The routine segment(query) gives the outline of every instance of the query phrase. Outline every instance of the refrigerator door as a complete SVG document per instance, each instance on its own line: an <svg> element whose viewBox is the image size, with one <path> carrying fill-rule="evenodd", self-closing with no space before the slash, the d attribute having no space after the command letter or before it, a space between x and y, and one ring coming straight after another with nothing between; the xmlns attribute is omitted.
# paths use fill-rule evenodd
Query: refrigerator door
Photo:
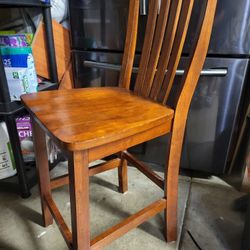
<svg viewBox="0 0 250 250"><path fill-rule="evenodd" d="M123 51L124 46L127 24L129 0L95 0L91 1L87 0L74 0L70 2L70 19L71 25L72 49L91 50ZM137 49L140 52L142 47L141 45L145 27L146 19L146 15L141 15L139 22L139 31Z"/></svg>
<svg viewBox="0 0 250 250"><path fill-rule="evenodd" d="M93 49L122 50L125 37L126 24L128 12L128 1L110 0L105 1L101 0L95 0L91 1L85 0L78 0L74 1L70 1L70 21L71 25L72 47L79 49Z"/></svg>
<svg viewBox="0 0 250 250"><path fill-rule="evenodd" d="M70 6L72 45L72 49L93 50L122 51L124 47L128 13L128 8L129 0L77 0L70 0ZM216 15L208 54L227 55L250 55L250 0L218 0ZM202 1L195 1L194 12L191 21L192 24L188 34L184 51L187 54L190 50L190 46L192 42L200 13L200 5ZM137 46L137 51L140 52L142 48L142 39L144 35L145 29L147 9L144 8L148 0L140 0L145 5L141 5L141 14L139 20L139 30Z"/></svg>
<svg viewBox="0 0 250 250"><path fill-rule="evenodd" d="M199 170L216 174L220 174L224 173L227 161L228 154L242 94L245 82L247 67L249 60L245 59L215 58L207 58L205 63L204 68L192 101L188 117L181 164L183 168ZM74 51L76 84L77 87L108 86L116 86L118 81L119 73L119 67L122 57L122 53L88 52L82 52ZM168 139L164 137L148 142L147 144L145 154L141 154L142 148L136 151L141 159L145 161L160 164L165 164ZM184 57L180 64L180 69L187 61ZM175 83L176 88L180 79L177 75ZM135 65L138 66L139 58L137 55ZM178 75L182 74L182 70L178 70ZM132 78L134 83L135 73Z"/></svg>
<svg viewBox="0 0 250 250"><path fill-rule="evenodd" d="M250 55L250 0L218 0L216 14L213 27L208 53L211 55L215 54L223 56L224 55ZM191 19L191 25L185 45L184 51L187 53L190 51L190 46L194 37L194 33L196 29L197 25L198 18L200 13L200 5L201 1L195 1L194 9L194 13Z"/></svg>

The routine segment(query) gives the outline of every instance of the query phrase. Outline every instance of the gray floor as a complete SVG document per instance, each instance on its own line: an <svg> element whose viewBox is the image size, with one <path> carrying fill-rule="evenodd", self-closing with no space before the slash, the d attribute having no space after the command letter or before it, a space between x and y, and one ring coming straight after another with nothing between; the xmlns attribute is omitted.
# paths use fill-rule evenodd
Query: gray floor
<svg viewBox="0 0 250 250"><path fill-rule="evenodd" d="M127 249L181 249L185 250L198 249L197 245L202 249L239 249L240 240L244 219L242 214L233 211L231 207L233 200L243 195L223 183L218 183L218 181L208 181L192 180L188 177L180 177L179 184L179 216L178 220L179 236L179 240L175 243L165 244L163 233L164 223L163 218L163 214L159 214L149 221L143 224L138 228L131 231L111 244L106 249L114 250ZM58 250L68 249L55 223L47 228L41 227L40 202L37 187L32 188L32 196L28 199L24 200L20 198L15 194L10 194L0 190L0 249L17 250ZM91 235L93 237L150 203L162 197L162 191L134 168L129 168L129 191L124 195L117 192L117 174L116 170L103 173L91 178L90 194L91 208ZM56 202L67 222L70 226L70 205L67 187L62 187L53 192ZM64 172L66 168L62 163L55 171L51 173L54 176Z"/></svg>
<svg viewBox="0 0 250 250"><path fill-rule="evenodd" d="M206 181L197 179L192 179L191 190L187 207L184 224L182 232L181 247L182 250L191 250L195 249L212 250L227 250L239 250L241 246L241 240L244 226L245 214L241 212L235 211L234 206L236 200L244 195L225 183L215 178L211 180Z"/></svg>

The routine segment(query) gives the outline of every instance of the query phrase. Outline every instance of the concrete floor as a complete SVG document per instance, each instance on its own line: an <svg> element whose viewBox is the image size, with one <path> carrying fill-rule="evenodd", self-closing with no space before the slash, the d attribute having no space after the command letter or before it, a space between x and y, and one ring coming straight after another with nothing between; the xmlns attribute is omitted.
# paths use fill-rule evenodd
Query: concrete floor
<svg viewBox="0 0 250 250"><path fill-rule="evenodd" d="M182 231L181 245L180 249L185 250L201 249L206 250L237 250L241 249L241 242L245 218L245 214L234 209L236 200L237 200L245 194L239 192L216 177L210 180L192 179L191 189L185 217L184 225Z"/></svg>
<svg viewBox="0 0 250 250"><path fill-rule="evenodd" d="M242 215L232 210L231 207L233 200L243 195L223 183L195 180L188 177L180 177L179 184L179 206L178 217L179 238L177 242L166 244L163 233L164 224L163 217L163 213L159 214L149 221L115 241L104 249L117 250L125 250L176 249L188 250L199 249L239 249L240 240L244 219ZM21 199L18 195L0 191L0 249L13 250L60 250L67 249L66 245L55 223L47 228L41 227L41 217L40 202L37 187L32 188L32 196L28 199ZM91 178L90 192L91 210L91 235L93 237L99 234L109 227L117 223L131 214L139 210L144 206L162 197L162 191L134 168L129 168L129 191L123 195L117 192L117 171L115 170L103 173ZM53 192L53 196L68 225L70 225L70 205L67 187L61 187ZM66 171L66 164L61 164L50 174L56 176ZM185 216L185 209L188 204L188 207Z"/></svg>

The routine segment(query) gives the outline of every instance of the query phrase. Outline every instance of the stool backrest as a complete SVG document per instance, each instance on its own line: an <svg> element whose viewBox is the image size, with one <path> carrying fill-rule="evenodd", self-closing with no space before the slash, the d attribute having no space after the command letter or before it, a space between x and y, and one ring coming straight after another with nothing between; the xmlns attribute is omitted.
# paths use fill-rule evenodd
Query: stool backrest
<svg viewBox="0 0 250 250"><path fill-rule="evenodd" d="M138 74L136 80L134 91L137 94L161 103L166 104L173 84L176 72L183 49L189 25L194 3L194 0L149 0L149 10L143 47L140 61ZM206 57L216 8L217 0L202 0L201 13L197 28L196 36L194 40L189 58L189 61L184 70L184 74L180 83L180 87L176 94L175 103L175 109L180 100L184 98L184 105L188 108L196 86ZM139 10L139 0L130 0L128 23L126 38L125 48L123 57L122 68L119 81L119 86L129 89L134 59L138 28Z"/></svg>

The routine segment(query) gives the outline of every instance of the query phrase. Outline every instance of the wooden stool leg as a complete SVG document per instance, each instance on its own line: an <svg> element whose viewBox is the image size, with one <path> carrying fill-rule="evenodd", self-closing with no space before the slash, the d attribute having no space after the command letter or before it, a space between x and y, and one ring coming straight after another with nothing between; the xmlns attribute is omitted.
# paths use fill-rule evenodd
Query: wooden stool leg
<svg viewBox="0 0 250 250"><path fill-rule="evenodd" d="M128 191L128 178L127 174L128 170L127 165L127 160L125 160L121 152L121 163L119 167L118 168L118 172L119 188L119 192L124 193Z"/></svg>
<svg viewBox="0 0 250 250"><path fill-rule="evenodd" d="M168 191L168 193L167 204L165 212L166 230L166 238L167 242L177 241L177 207L178 209L177 203L178 195L175 188L169 188L172 190ZM178 183L177 185L177 191L178 189Z"/></svg>
<svg viewBox="0 0 250 250"><path fill-rule="evenodd" d="M177 224L178 202L178 185L179 167L181 154L182 144L182 140L178 140L174 137L178 137L178 133L173 133L172 135L168 163L165 174L165 197L167 198L167 202L165 214L166 232L166 240L169 242L178 240L177 239ZM176 143L171 143L174 141Z"/></svg>
<svg viewBox="0 0 250 250"><path fill-rule="evenodd" d="M72 242L74 250L89 250L90 248L89 208L89 184L88 161L88 151L78 151L71 154L69 161L69 175L70 181L69 185L70 189L71 213L72 233Z"/></svg>
<svg viewBox="0 0 250 250"><path fill-rule="evenodd" d="M49 196L51 196L50 180L49 169L47 151L45 134L38 124L37 124L34 119L32 122L33 132L34 146L36 158L36 165L38 173L41 202L43 218L43 223L45 227L49 226L53 223L53 219L46 202L45 203L44 197L48 195Z"/></svg>

